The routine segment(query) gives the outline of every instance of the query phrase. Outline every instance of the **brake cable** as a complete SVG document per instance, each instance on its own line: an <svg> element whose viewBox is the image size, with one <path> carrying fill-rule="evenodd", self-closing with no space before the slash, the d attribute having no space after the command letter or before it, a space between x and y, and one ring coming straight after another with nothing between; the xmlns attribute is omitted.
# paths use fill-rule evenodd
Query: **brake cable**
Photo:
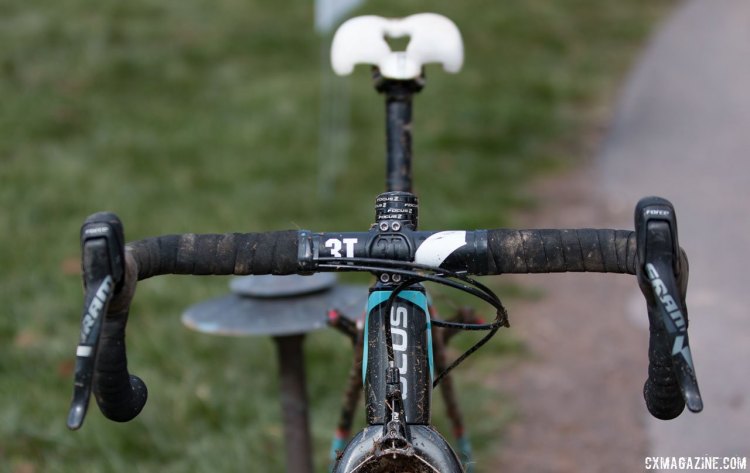
<svg viewBox="0 0 750 473"><path fill-rule="evenodd" d="M490 332L475 343L440 373L433 382L434 389L444 377L490 340L501 327L509 327L508 314L500 299L493 291L483 284L464 274L440 268L409 262L394 260L382 260L371 258L320 258L318 268L339 271L362 271L397 274L408 277L392 290L385 307L385 313L389 314L399 293L414 284L425 281L432 282L460 290L476 297L493 306L496 310L496 316L493 322L485 324L473 324L449 322L431 318L431 323L439 327L459 330L482 331ZM390 320L386 316L384 325L387 355L389 362L394 360ZM434 273L425 275L424 271ZM336 264L329 264L335 260Z"/></svg>

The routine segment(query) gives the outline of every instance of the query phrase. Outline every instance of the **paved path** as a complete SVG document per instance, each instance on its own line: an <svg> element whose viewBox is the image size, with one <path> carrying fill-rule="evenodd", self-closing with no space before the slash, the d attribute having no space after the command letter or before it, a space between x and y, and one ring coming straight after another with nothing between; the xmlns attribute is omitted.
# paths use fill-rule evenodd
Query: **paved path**
<svg viewBox="0 0 750 473"><path fill-rule="evenodd" d="M690 284L688 294L692 350L706 408L698 415L686 413L671 423L647 419L652 455L678 456L683 455L750 456L750 274L744 272L750 268L750 136L750 0L691 0L682 4L653 41L624 89L613 126L597 164L602 188L615 207L632 209L642 195L658 194L671 200L676 207L680 231L680 242L690 256ZM645 322L645 308L641 301L633 304L633 318Z"/></svg>

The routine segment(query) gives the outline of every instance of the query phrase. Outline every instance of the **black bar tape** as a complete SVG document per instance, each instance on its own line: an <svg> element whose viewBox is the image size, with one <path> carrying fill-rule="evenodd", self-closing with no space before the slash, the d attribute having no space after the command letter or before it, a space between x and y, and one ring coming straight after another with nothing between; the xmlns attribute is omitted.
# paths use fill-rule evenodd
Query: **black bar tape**
<svg viewBox="0 0 750 473"><path fill-rule="evenodd" d="M128 244L127 248L136 261L138 269L138 281L164 274L220 275L253 275L274 274L278 275L295 274L298 269L298 231L291 230L262 233L194 234L170 235L141 240Z"/></svg>
<svg viewBox="0 0 750 473"><path fill-rule="evenodd" d="M489 267L488 274L570 272L605 272L635 274L636 260L636 241L634 232L608 229L583 229L563 230L559 229L521 230L496 229L487 231Z"/></svg>
<svg viewBox="0 0 750 473"><path fill-rule="evenodd" d="M128 373L125 343L125 331L128 315L127 311L116 314L107 314L106 323L103 324L93 383L93 391L98 405L101 411L108 419L119 422L128 422L137 416L145 405L147 398L147 388L141 379Z"/></svg>

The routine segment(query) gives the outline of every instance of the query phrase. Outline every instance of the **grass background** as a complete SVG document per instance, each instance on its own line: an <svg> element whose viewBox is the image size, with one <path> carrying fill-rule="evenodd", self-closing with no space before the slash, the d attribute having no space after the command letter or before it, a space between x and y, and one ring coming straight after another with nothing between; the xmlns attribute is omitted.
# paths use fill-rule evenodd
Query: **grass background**
<svg viewBox="0 0 750 473"><path fill-rule="evenodd" d="M164 233L246 231L295 228L323 230L368 228L374 196L383 189L383 100L372 91L366 67L344 82L351 92L351 148L346 160L340 162L327 199L318 198L318 141L321 101L320 42L314 31L312 1L228 0L36 1L0 1L0 421L0 472L284 471L273 348L269 340L220 338L189 332L178 321L185 306L227 292L226 278L163 277L142 283L132 311L128 340L131 370L146 380L151 396L142 416L128 424L110 424L92 407L83 430L72 434L65 429L74 350L80 319L79 226L88 214L105 208L121 215L128 240ZM465 37L465 69L456 76L428 67L428 85L416 100L414 141L416 190L421 198L421 228L491 228L510 224L509 213L535 203L524 187L532 176L574 164L586 150L628 65L671 0L522 0L457 2L446 0L372 0L356 12L398 16L426 10L442 13L455 20ZM493 471L481 459L502 441L502 425L513 415L512 400L501 399L482 379L499 373L496 355L521 353L517 344L502 334L460 371L461 399L471 427L480 471ZM333 332L311 334L305 342L317 467L322 471L351 354L346 340ZM443 426L440 402L435 403L435 421Z"/></svg>

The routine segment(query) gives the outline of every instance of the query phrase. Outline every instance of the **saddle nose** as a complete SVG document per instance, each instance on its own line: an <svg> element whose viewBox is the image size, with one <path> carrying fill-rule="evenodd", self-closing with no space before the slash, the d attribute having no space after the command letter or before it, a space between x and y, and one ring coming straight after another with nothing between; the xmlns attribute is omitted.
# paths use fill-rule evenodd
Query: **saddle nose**
<svg viewBox="0 0 750 473"><path fill-rule="evenodd" d="M461 69L463 62L463 44L460 32L455 24L444 16L432 13L421 13L398 19L390 19L374 15L355 17L345 22L339 27L334 36L331 49L331 61L334 72L339 75L350 75L356 64L370 64L378 67L382 76L389 79L403 80L416 79L421 75L423 65L430 63L441 63L445 72L456 73ZM392 51L386 40L387 37L396 38L407 36L411 38L405 51Z"/></svg>

